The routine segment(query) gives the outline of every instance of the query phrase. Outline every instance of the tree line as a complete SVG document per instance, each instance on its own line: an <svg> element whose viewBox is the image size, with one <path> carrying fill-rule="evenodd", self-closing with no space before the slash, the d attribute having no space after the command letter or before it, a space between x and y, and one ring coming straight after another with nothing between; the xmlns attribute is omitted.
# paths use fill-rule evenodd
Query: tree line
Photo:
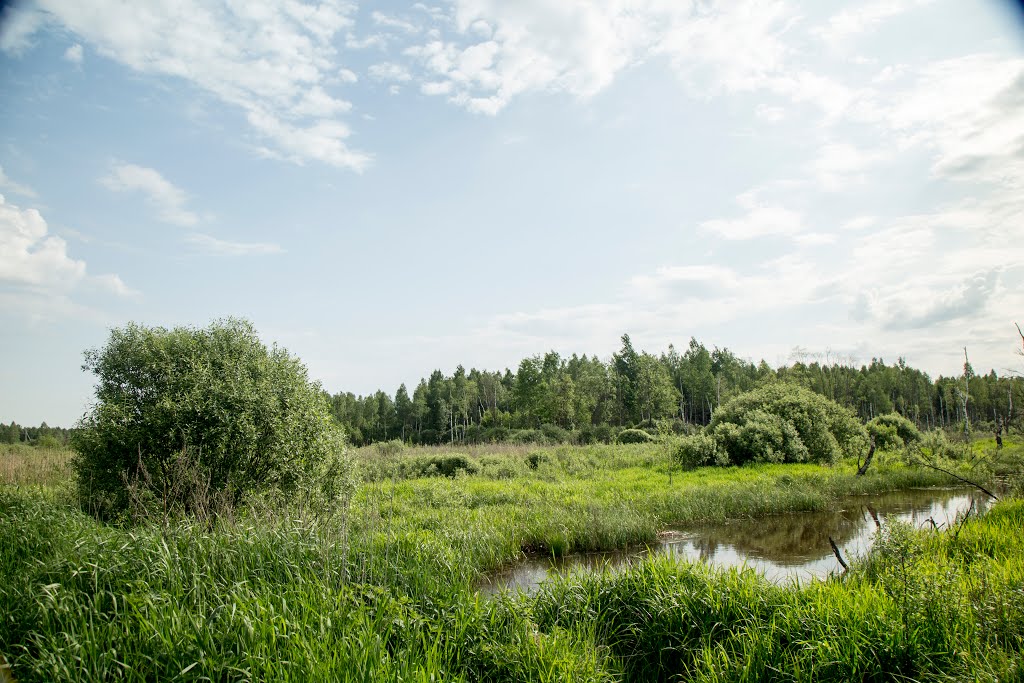
<svg viewBox="0 0 1024 683"><path fill-rule="evenodd" d="M72 430L59 427L49 427L45 421L38 426L22 426L12 421L8 424L0 424L0 443L7 444L16 444L20 443L50 447L66 446Z"/></svg>
<svg viewBox="0 0 1024 683"><path fill-rule="evenodd" d="M659 356L635 349L628 335L623 335L621 348L607 361L588 355L564 357L553 351L522 359L515 372L458 368L449 376L436 369L410 391L404 383L391 395L381 390L362 397L347 391L328 396L332 415L345 428L352 443L359 445L395 439L425 444L514 440L607 441L623 428L669 429L678 432L710 423L715 411L730 399L767 383L783 381L801 386L848 407L863 420L895 412L923 428L994 429L996 425L1019 425L1024 383L1017 377L977 374L966 361L963 376L932 379L924 372L908 366L902 357L893 365L876 358L858 367L849 361L803 356L778 369L741 358L726 348L709 348L694 338L683 351L671 345Z"/></svg>

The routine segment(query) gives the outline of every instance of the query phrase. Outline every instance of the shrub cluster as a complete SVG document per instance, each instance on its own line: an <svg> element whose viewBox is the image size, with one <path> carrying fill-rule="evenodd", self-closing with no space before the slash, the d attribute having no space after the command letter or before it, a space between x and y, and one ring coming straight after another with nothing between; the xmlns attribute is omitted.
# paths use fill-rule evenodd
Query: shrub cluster
<svg viewBox="0 0 1024 683"><path fill-rule="evenodd" d="M624 444L649 443L657 440L651 434L641 429L627 429L620 431L616 438L617 443Z"/></svg>
<svg viewBox="0 0 1024 683"><path fill-rule="evenodd" d="M248 321L227 318L204 329L147 327L135 324L112 331L105 347L86 351L84 368L96 375L95 403L80 421L72 440L80 497L87 509L104 518L125 512L139 496L139 486L163 502L178 505L187 513L194 504L189 495L199 487L236 503L249 493L274 490L285 495L308 494L326 503L348 491L352 482L350 461L344 455L344 436L334 424L319 384L309 382L305 366L283 349L265 347ZM178 499L166 500L172 490Z"/></svg>
<svg viewBox="0 0 1024 683"><path fill-rule="evenodd" d="M708 434L701 433L681 437L675 449L674 456L677 463L684 469L691 469L706 465L727 465L729 461L727 452L720 448L715 438Z"/></svg>
<svg viewBox="0 0 1024 683"><path fill-rule="evenodd" d="M910 420L896 413L885 414L874 418L867 423L866 428L869 434L874 437L877 448L884 450L898 450L921 442L923 438L921 433Z"/></svg>
<svg viewBox="0 0 1024 683"><path fill-rule="evenodd" d="M814 462L832 464L844 455L852 455L861 451L867 441L867 432L851 412L834 402L799 386L781 383L766 385L737 397L717 410L707 430L717 443L718 449L728 454L728 461L734 464L750 462Z"/></svg>

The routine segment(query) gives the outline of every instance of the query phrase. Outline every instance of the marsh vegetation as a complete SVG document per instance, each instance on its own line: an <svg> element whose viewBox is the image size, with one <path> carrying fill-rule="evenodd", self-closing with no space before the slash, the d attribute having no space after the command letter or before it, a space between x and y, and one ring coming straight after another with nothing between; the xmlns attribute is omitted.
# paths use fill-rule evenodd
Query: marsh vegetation
<svg viewBox="0 0 1024 683"><path fill-rule="evenodd" d="M1024 642L1024 505L1018 497L1024 445L1015 435L989 439L920 431L903 416L864 423L819 394L773 382L724 403L705 428L685 435L635 424L612 443L411 445L391 440L346 450L317 388L288 354L264 347L245 325L230 321L202 330L131 329L88 358L99 376L98 401L70 438L75 450L17 443L0 450L0 645L18 681L149 680L286 681L335 680L593 681L700 680L707 681L1018 680ZM777 581L750 565L716 566L686 552L636 554L663 542L668 529L705 534L696 544L758 547L771 516L783 546L796 533L827 557L830 534L845 544L849 537L790 525L799 513L835 519L854 497L963 485L947 471L1008 493L1003 499L921 528L897 519L879 519L872 549L847 554L852 569L807 582ZM622 567L556 574L528 592L481 590L489 578L529 558L562 558L607 551L629 551L635 559ZM873 438L871 467L859 466L863 450ZM758 534L736 520L760 521Z"/></svg>

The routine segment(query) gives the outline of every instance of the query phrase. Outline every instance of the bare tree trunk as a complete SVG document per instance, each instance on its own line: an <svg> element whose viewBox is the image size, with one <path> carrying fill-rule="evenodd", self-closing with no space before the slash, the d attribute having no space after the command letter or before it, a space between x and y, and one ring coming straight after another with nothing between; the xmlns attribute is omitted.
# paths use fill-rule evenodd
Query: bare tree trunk
<svg viewBox="0 0 1024 683"><path fill-rule="evenodd" d="M857 476L861 476L865 475L872 460L876 448L876 444L874 436L872 436L870 442L870 447L863 465L858 464Z"/></svg>

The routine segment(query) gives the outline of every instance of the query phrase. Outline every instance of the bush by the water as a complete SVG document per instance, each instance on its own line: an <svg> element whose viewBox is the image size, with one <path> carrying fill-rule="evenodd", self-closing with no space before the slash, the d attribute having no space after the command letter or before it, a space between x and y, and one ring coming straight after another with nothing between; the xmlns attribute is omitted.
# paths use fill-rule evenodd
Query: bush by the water
<svg viewBox="0 0 1024 683"><path fill-rule="evenodd" d="M737 397L716 410L707 430L734 465L749 462L802 462L835 463L840 457L860 453L867 441L867 433L858 420L846 409L834 402L799 386L781 383L766 385Z"/></svg>
<svg viewBox="0 0 1024 683"><path fill-rule="evenodd" d="M196 490L218 494L231 505L254 491L273 490L289 495L301 490L316 497L334 499L348 490L352 470L345 456L343 435L333 423L319 385L308 380L306 368L283 348L266 348L248 321L227 318L204 329L148 327L135 324L112 330L104 348L86 351L84 368L96 375L95 402L79 423L73 442L80 497L87 509L103 517L115 516L146 497L189 513L196 505Z"/></svg>
<svg viewBox="0 0 1024 683"><path fill-rule="evenodd" d="M912 421L896 413L877 416L869 421L866 426L868 433L875 438L876 447L882 450L896 450L922 442L922 435Z"/></svg>

